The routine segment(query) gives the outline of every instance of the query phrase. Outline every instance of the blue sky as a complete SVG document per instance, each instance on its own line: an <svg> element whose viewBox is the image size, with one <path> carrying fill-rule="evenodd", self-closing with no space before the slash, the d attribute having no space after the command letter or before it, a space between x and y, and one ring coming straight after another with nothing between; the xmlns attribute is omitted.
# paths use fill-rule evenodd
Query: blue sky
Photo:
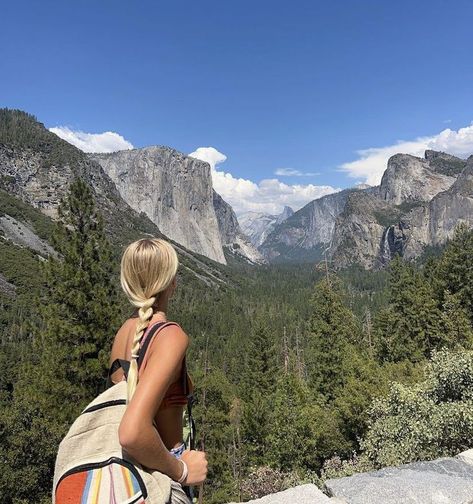
<svg viewBox="0 0 473 504"><path fill-rule="evenodd" d="M391 147L401 140L414 153L431 144L465 156L473 151L473 131L469 129L473 116L473 66L471 29L473 18L473 2L457 0L295 1L262 0L161 2L157 1L26 1L2 2L0 98L2 106L20 108L35 114L47 127L64 126L87 133L116 132L136 147L154 144L169 145L188 154L200 147L213 147L228 158L217 168L229 174L227 199L245 198L243 182L238 190L237 178L257 184L271 178L291 187L324 186L343 188L365 180L374 184L382 171L386 151L365 150ZM271 198L269 189L250 196ZM438 142L438 134L447 128L453 131ZM308 199L313 192L296 189ZM278 202L292 202L290 197Z"/></svg>

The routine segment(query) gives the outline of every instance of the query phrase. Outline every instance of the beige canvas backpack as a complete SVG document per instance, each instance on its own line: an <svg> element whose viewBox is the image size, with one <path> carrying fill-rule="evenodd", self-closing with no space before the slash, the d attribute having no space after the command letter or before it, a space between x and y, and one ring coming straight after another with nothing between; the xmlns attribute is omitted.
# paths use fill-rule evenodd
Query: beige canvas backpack
<svg viewBox="0 0 473 504"><path fill-rule="evenodd" d="M53 486L53 504L165 504L171 502L171 487L175 485L169 477L159 472L145 469L133 460L122 448L119 442L118 431L119 425L126 408L127 396L126 381L122 381L110 387L93 400L76 419L60 444L56 461ZM139 363L142 361L147 348L160 329L164 328L169 323L162 323L154 325L145 337L146 344L141 346ZM116 360L111 369L111 373L119 367L126 368L127 361Z"/></svg>

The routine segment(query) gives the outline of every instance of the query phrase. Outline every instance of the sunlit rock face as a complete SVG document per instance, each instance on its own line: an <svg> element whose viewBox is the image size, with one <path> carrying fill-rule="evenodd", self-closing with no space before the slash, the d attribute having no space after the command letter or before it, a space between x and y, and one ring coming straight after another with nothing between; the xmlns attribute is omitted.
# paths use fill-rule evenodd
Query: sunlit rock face
<svg viewBox="0 0 473 504"><path fill-rule="evenodd" d="M429 201L437 194L450 188L456 180L457 171L445 169L453 160L455 165L457 161L462 165L461 160L445 154L428 151L427 157L424 159L405 154L396 154L389 159L387 168L383 175L379 190L380 198L397 206L403 203Z"/></svg>
<svg viewBox="0 0 473 504"><path fill-rule="evenodd" d="M425 504L429 503L448 504L466 504L472 502L473 490L473 450L469 450L454 457L447 457L429 461L420 461L396 467L388 467L375 471L355 474L351 476L326 480L322 490L311 484L300 485L277 493L270 494L248 502L252 504L386 504Z"/></svg>
<svg viewBox="0 0 473 504"><path fill-rule="evenodd" d="M352 476L329 480L325 482L325 491L331 497L350 504L396 504L401 503L422 504L431 503L454 504L462 504L471 502L473 491L473 468L470 458L463 454L469 454L470 450L451 458L441 458L436 460L424 462L416 462L396 467L391 467L371 472L356 474Z"/></svg>
<svg viewBox="0 0 473 504"><path fill-rule="evenodd" d="M106 154L91 154L90 157L99 163L114 182L124 200L137 211L145 213L160 229L164 234L189 249L221 263L226 263L217 218L213 204L213 193L210 166L206 163L178 152L171 148L154 146L140 149L129 150Z"/></svg>

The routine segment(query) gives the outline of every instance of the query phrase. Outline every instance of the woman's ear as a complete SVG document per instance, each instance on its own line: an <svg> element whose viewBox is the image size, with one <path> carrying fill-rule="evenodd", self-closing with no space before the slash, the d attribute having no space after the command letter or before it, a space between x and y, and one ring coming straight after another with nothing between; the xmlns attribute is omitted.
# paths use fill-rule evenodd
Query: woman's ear
<svg viewBox="0 0 473 504"><path fill-rule="evenodd" d="M171 298L175 290L177 285L176 276L175 276L171 282L168 288L168 298Z"/></svg>

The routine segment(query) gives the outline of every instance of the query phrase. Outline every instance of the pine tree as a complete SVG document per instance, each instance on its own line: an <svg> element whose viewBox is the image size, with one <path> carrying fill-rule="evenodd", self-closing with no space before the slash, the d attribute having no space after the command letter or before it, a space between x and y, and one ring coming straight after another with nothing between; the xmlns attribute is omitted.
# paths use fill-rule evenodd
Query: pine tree
<svg viewBox="0 0 473 504"><path fill-rule="evenodd" d="M377 355L383 361L399 361L407 358L413 362L418 361L429 355L432 350L442 345L444 338L440 323L441 314L436 302L432 288L420 272L416 270L412 264L406 262L398 256L390 263L389 292L389 302L388 307L381 311L376 319L375 328L377 335Z"/></svg>
<svg viewBox="0 0 473 504"><path fill-rule="evenodd" d="M274 388L278 370L276 362L276 355L274 342L270 335L268 327L263 321L258 320L251 334L249 345L249 350L244 368L244 377L242 386L243 410L243 417L242 421L243 427L243 444L247 449L249 461L258 465L263 460L265 451L265 440L267 424L271 409L270 399Z"/></svg>
<svg viewBox="0 0 473 504"><path fill-rule="evenodd" d="M265 463L284 472L299 471L315 471L319 470L325 457L331 456L335 450L342 450L348 447L339 430L336 417L330 409L322 402L320 397L315 396L304 381L300 379L293 368L288 372L280 375L276 382L276 387L272 396L272 408L268 423L265 444L266 448Z"/></svg>
<svg viewBox="0 0 473 504"><path fill-rule="evenodd" d="M54 367L60 357L64 372L64 379L78 387L78 398L90 399L99 391L105 377L111 345L118 321L118 306L116 266L110 246L105 236L102 218L96 211L92 191L83 180L77 179L70 187L69 194L59 207L59 215L61 220L52 239L59 257L48 261L45 266L46 287L43 293L39 312L42 323L41 343L43 359L53 361L49 364Z"/></svg>
<svg viewBox="0 0 473 504"><path fill-rule="evenodd" d="M208 479L204 487L205 502L212 504L218 504L237 494L237 485L233 478L231 462L231 449L233 441L233 429L231 423L231 406L234 397L232 387L225 375L220 369L208 369L204 370L197 370L194 374L197 386L196 394L198 398L194 416L197 426L198 439L197 443L199 448L207 452L209 459L209 468Z"/></svg>
<svg viewBox="0 0 473 504"><path fill-rule="evenodd" d="M328 401L332 400L343 385L346 377L346 360L349 355L351 345L360 341L360 328L353 313L344 305L340 281L334 278L321 280L315 287L315 292L312 298L312 312L308 327L308 334L306 348L306 366L310 384L316 391L325 396Z"/></svg>
<svg viewBox="0 0 473 504"><path fill-rule="evenodd" d="M448 243L443 254L437 263L433 280L441 305L445 300L445 292L455 296L465 310L473 324L473 230L470 230L466 224L461 224L456 228L453 239Z"/></svg>
<svg viewBox="0 0 473 504"><path fill-rule="evenodd" d="M61 204L59 211L60 218L54 238L57 257L49 259L44 268L44 287L32 321L33 347L29 357L17 364L16 380L9 408L0 412L0 439L5 455L1 460L0 475L0 493L5 504L13 502L35 502L50 501L50 496L54 463L58 444L75 417L103 386L110 346L116 327L118 305L113 272L115 264L104 233L102 220L95 209L92 191L82 180L77 180L71 185L69 194Z"/></svg>
<svg viewBox="0 0 473 504"><path fill-rule="evenodd" d="M446 344L449 348L453 348L457 346L462 346L469 349L473 349L473 329L466 310L462 305L459 294L451 294L447 289L443 295L444 299L442 309L441 324L443 329L444 339Z"/></svg>
<svg viewBox="0 0 473 504"><path fill-rule="evenodd" d="M315 469L317 465L317 437L316 432L319 419L317 415L318 411L313 402L308 389L304 384L294 373L290 372L281 375L277 382L277 386L272 398L273 405L269 419L266 436L266 458L273 467L287 471L297 468L305 467Z"/></svg>

